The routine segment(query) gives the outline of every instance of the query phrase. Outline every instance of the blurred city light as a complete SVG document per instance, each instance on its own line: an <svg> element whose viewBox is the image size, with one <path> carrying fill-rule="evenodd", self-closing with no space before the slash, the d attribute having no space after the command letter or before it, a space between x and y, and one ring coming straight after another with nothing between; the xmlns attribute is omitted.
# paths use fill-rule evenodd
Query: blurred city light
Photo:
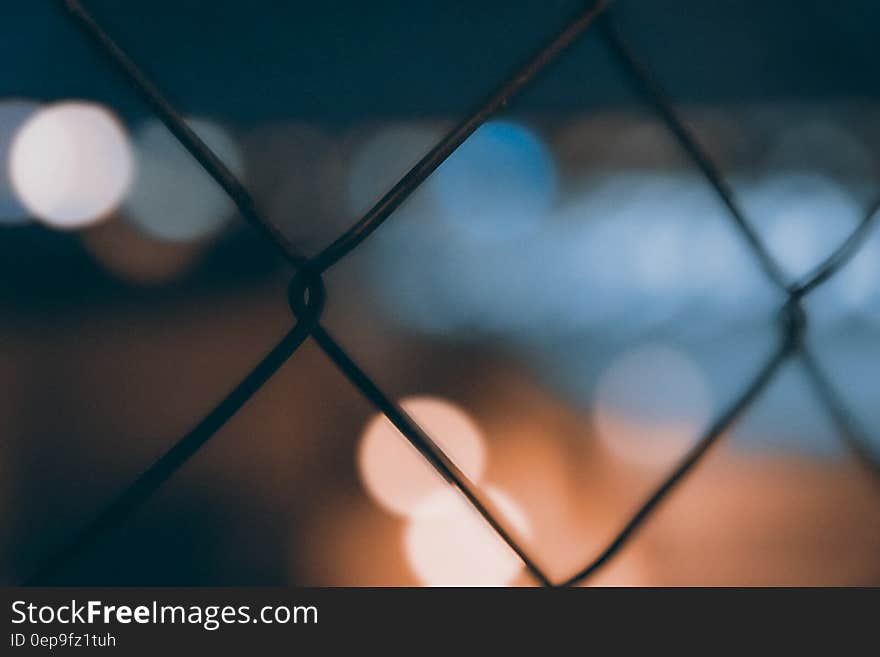
<svg viewBox="0 0 880 657"><path fill-rule="evenodd" d="M415 515L408 522L404 536L406 554L409 564L422 583L427 586L508 586L523 570L522 563L516 555L488 525L458 491L448 488L436 492L421 502ZM498 510L502 519L519 537L530 537L529 523L524 515L509 497L497 489L487 486L486 495Z"/></svg>
<svg viewBox="0 0 880 657"><path fill-rule="evenodd" d="M412 515L420 511L422 502L434 493L448 488L448 484L391 423L385 416L380 414L373 418L364 429L358 449L358 463L361 479L367 491L378 504L387 510L402 515ZM401 406L429 435L452 461L473 481L478 481L484 472L486 457L483 437L479 429L462 409L448 401L431 397L410 397L401 401Z"/></svg>
<svg viewBox="0 0 880 657"><path fill-rule="evenodd" d="M603 445L614 455L636 464L650 466L663 465L683 455L687 448L696 441L708 424L713 408L710 390L703 374L693 359L679 349L661 345L644 345L623 354L600 376L595 395L593 419L597 434Z"/></svg>
<svg viewBox="0 0 880 657"><path fill-rule="evenodd" d="M436 397L407 397L402 405L497 506L508 524L562 579L609 536L606 523L616 523L641 500L641 485L678 460L753 377L778 341L777 312L785 296L770 282L716 194L658 124L615 113L542 126L542 134L568 136L550 152L536 131L514 122L492 122L477 132L355 253L345 294L334 294L341 321L361 323L361 312L381 314L404 330L372 335L361 343L419 355L417 367L397 372L415 385L437 383L468 402L493 438L491 464L481 428L458 405ZM293 576L333 583L460 585L531 584L519 560L390 423L378 414L363 429L355 460L364 496L326 445L325 427L311 426L303 446L313 458L328 458L334 469L326 502L294 512L326 517L304 536L293 522ZM440 121L374 124L345 130L295 122L250 126L241 143L217 124L194 119L193 127L253 192L258 206L298 246L311 251L337 235L384 193L443 136ZM832 123L783 130L756 173L747 157L712 134L700 136L743 166L724 173L754 227L792 279L806 275L838 247L864 217L872 158ZM213 240L236 211L220 189L157 121L137 131L137 173L130 194L111 218L69 236L50 236L64 244L81 244L101 267L120 280L139 286L169 285L200 265L199 273L211 271ZM844 268L804 300L811 317L808 338L869 444L880 451L874 375L880 365L875 333L880 319L880 231L875 228ZM714 450L723 469L745 462L797 468L840 469L846 447L797 361L785 368ZM647 583L662 575L649 540L588 582L599 585ZM0 136L8 141L41 109L36 102L0 102ZM33 212L0 197L0 206L15 223ZM120 298L175 298L171 285L152 296L117 289ZM731 119L723 139L746 141L746 127ZM522 375L529 394L513 393L498 380ZM65 136L41 136L37 146L65 150ZM486 479L510 492L509 497L486 485ZM826 153L838 140L844 153ZM190 348L187 334L178 354Z"/></svg>
<svg viewBox="0 0 880 657"><path fill-rule="evenodd" d="M389 227L373 243L372 272L390 316L403 325L424 333L451 336L478 333L501 336L521 342L590 329L609 330L621 338L661 326L691 309L690 321L707 327L719 325L733 315L754 317L769 310L776 299L740 236L727 220L719 203L696 175L619 172L592 175L568 192L533 235L489 245L466 234L448 235L431 216Z"/></svg>
<svg viewBox="0 0 880 657"><path fill-rule="evenodd" d="M876 224L859 249L837 274L813 292L806 300L806 306L819 328L825 328L829 325L846 321L867 321L875 324L880 323L880 238L879 221Z"/></svg>
<svg viewBox="0 0 880 657"><path fill-rule="evenodd" d="M507 121L493 121L483 125L472 135L441 165L429 182L429 187L446 219L471 239L484 243L497 243L530 234L544 222L557 200L558 178L553 156L537 134L520 124Z"/></svg>
<svg viewBox="0 0 880 657"><path fill-rule="evenodd" d="M138 176L125 203L125 217L148 236L168 241L189 242L207 238L219 232L234 215L235 205L221 188L162 124L156 120L150 120L140 127L135 134L138 164ZM196 118L188 121L189 125L235 176L241 177L245 174L244 158L234 137L219 124Z"/></svg>
<svg viewBox="0 0 880 657"><path fill-rule="evenodd" d="M768 247L782 267L792 279L801 278L828 256L837 245L843 242L862 217L858 206L848 194L831 180L816 173L786 173L769 177L743 195L743 204L759 230L764 233Z"/></svg>
<svg viewBox="0 0 880 657"><path fill-rule="evenodd" d="M120 203L128 191L134 172L134 165L127 134L118 119L107 109L94 103L70 101L44 107L21 126L12 143L10 158L10 173L16 195L36 218L55 228L74 229L95 223L110 214Z"/></svg>

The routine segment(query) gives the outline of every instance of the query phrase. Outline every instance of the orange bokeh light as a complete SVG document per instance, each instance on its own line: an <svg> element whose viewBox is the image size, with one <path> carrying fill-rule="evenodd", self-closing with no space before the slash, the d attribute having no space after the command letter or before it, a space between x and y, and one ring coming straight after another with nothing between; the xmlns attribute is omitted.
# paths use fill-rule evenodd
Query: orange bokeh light
<svg viewBox="0 0 880 657"><path fill-rule="evenodd" d="M457 490L449 488L435 493L419 505L419 511L410 521L405 531L404 540L406 555L410 566L421 582L428 586L508 586L523 570L522 562ZM526 517L511 499L496 489L490 488L485 493L497 509L506 525L522 538L529 535L529 527Z"/></svg>
<svg viewBox="0 0 880 657"><path fill-rule="evenodd" d="M366 426L359 445L358 462L360 475L366 489L376 502L389 511L406 516L418 512L422 502L435 493L446 490L449 486L384 415L377 415ZM485 468L485 448L480 430L464 411L448 401L430 397L410 397L401 402L402 406L472 481L479 480Z"/></svg>

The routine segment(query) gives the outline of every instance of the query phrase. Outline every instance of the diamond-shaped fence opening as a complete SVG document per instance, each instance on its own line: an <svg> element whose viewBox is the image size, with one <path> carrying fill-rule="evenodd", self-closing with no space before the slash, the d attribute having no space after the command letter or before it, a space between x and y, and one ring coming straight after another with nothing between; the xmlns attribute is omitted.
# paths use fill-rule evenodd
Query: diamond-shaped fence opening
<svg viewBox="0 0 880 657"><path fill-rule="evenodd" d="M820 357L805 339L811 323L805 300L838 274L865 243L880 213L880 201L871 206L855 229L816 268L799 278L791 278L762 239L718 165L691 130L645 62L641 61L612 20L612 2L601 0L579 13L552 39L451 130L354 224L315 256L309 258L260 212L246 188L190 127L160 91L78 0L65 0L72 18L122 72L171 132L234 202L240 212L277 250L294 271L288 290L288 301L295 320L288 333L224 399L26 581L31 584L51 583L76 558L87 551L140 507L215 435L308 339L312 340L357 390L388 419L432 467L452 485L517 556L538 585L569 586L588 580L615 556L673 489L679 486L746 411L759 399L787 362L797 362L802 366L816 399L824 406L842 440L874 474L880 475L877 458L847 408L845 399L822 368ZM321 276L362 245L479 127L496 115L588 30L598 30L613 59L701 175L726 212L728 220L748 246L756 268L786 299L778 310L778 335L776 348L733 400L710 424L703 434L600 552L563 580L552 580L543 564L526 549L517 528L508 523L496 499L486 495L397 402L386 394L321 323L326 291Z"/></svg>

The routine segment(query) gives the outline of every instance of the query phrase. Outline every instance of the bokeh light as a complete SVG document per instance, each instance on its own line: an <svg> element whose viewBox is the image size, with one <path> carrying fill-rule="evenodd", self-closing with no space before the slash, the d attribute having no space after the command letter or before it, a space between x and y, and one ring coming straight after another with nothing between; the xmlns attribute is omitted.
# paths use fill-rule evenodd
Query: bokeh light
<svg viewBox="0 0 880 657"><path fill-rule="evenodd" d="M67 229L78 228L95 223L110 214L123 199L129 188L134 172L134 164L127 135L118 119L107 109L97 104L77 101L58 103L41 109L20 128L13 141L10 157L11 179L17 196L35 217L53 227Z"/></svg>
<svg viewBox="0 0 880 657"><path fill-rule="evenodd" d="M183 242L196 241L216 234L233 217L235 206L222 189L160 122L152 120L142 125L135 135L139 168L139 175L125 204L125 217L146 234L158 239ZM188 125L222 161L235 176L241 178L245 172L244 158L236 141L230 133L218 124L202 119L189 119Z"/></svg>
<svg viewBox="0 0 880 657"><path fill-rule="evenodd" d="M802 277L829 255L836 246L843 242L861 218L858 206L847 192L828 178L815 173L796 173L773 176L744 197L746 206L757 224L766 227L767 245L785 271L793 278Z"/></svg>
<svg viewBox="0 0 880 657"><path fill-rule="evenodd" d="M27 222L29 215L27 210L15 195L12 186L9 168L10 153L12 142L20 127L39 110L40 105L32 101L18 99L0 100L0 225L13 225Z"/></svg>
<svg viewBox="0 0 880 657"><path fill-rule="evenodd" d="M609 452L634 464L647 466L664 465L682 455L706 427L712 410L710 390L702 372L693 360L681 350L662 345L644 345L623 354L600 376L595 395L593 421L598 437Z"/></svg>
<svg viewBox="0 0 880 657"><path fill-rule="evenodd" d="M593 30L490 116L472 123L462 113L539 42L582 3L335 5L220 3L137 3L94 2L95 17L178 107L245 187L258 212L299 251L311 256L342 235L460 121L475 128L382 224L326 273L327 306L320 320L392 400L397 398L462 470L552 582L562 582L618 540L626 544L582 585L880 585L880 490L846 443L859 438L880 459L880 219L843 265L801 300L809 328L782 364L767 371L785 338L785 289L770 282L743 227L671 129ZM217 434L124 530L95 543L58 579L102 585L166 584L331 586L536 585L535 578L471 505L310 340L231 417L213 408L233 389L249 393L291 337L248 377L295 322L285 297L291 276L270 240L241 221L234 203L167 129L99 47L50 3L5 3L6 58L0 104L0 249L5 288L0 337L0 428L1 573L4 580L27 579L140 471L198 424ZM880 191L880 98L867 66L878 35L866 13L823 5L819 20L772 2L753 12L732 3L693 3L693 7L634 2L619 8L621 34L676 101L674 109L788 279L808 274L848 238ZM131 179L127 192L70 231L47 229L17 195L7 163L21 129L73 92L101 99L130 143ZM633 534L617 534L712 425L722 432L716 443ZM802 345L828 376L829 397L804 373ZM90 186L119 174L99 167L76 163ZM39 137L49 160L65 155L64 140ZM438 616L438 632L462 630ZM763 370L761 389L742 397Z"/></svg>
<svg viewBox="0 0 880 657"><path fill-rule="evenodd" d="M411 568L423 584L429 586L507 586L524 570L521 561L458 491L448 488L433 494L419 505L418 512L409 522L404 535L406 555ZM528 538L530 531L527 519L510 498L499 490L488 486L486 494L499 513L502 521L520 538Z"/></svg>
<svg viewBox="0 0 880 657"><path fill-rule="evenodd" d="M553 251L562 254L557 277L564 269L577 273L582 297L592 300L578 309L585 324L615 322L619 330L639 330L662 321L676 312L683 302L692 273L688 266L691 249L686 248L693 213L706 210L705 198L693 179L685 176L621 173L594 176L581 190L576 201L566 211L562 219L578 235L576 240L562 238L548 246L546 257ZM578 293L572 286L568 296Z"/></svg>
<svg viewBox="0 0 880 657"><path fill-rule="evenodd" d="M742 194L743 206L762 234L771 253L791 280L801 279L813 271L844 242L862 219L865 211L849 191L827 176L814 172L794 172L774 175ZM837 321L866 303L872 295L877 279L876 265L870 258L873 248L866 244L839 274L807 299L812 323L819 325Z"/></svg>
<svg viewBox="0 0 880 657"><path fill-rule="evenodd" d="M650 174L620 171L591 174L568 191L537 231L525 237L489 244L446 230L443 221L415 221L389 225L371 243L371 274L390 318L406 328L432 335L452 336L483 334L530 344L554 334L562 336L587 329L606 330L613 325L615 336L636 335L676 321L687 312L689 326L720 326L732 317L751 318L771 312L778 300L739 233L712 192L695 173Z"/></svg>
<svg viewBox="0 0 880 657"><path fill-rule="evenodd" d="M387 510L403 515L410 515L418 511L422 502L434 493L447 489L448 485L385 416L380 414L373 418L366 426L359 445L358 460L360 476L367 490L374 500ZM431 397L410 397L401 401L401 406L428 434L451 460L474 482L482 476L485 467L485 448L480 430L464 411L448 401Z"/></svg>
<svg viewBox="0 0 880 657"><path fill-rule="evenodd" d="M860 246L858 250L837 274L817 288L806 298L805 306L810 313L814 324L822 328L834 322L856 319L866 319L876 322L880 319L880 232L875 228Z"/></svg>
<svg viewBox="0 0 880 657"><path fill-rule="evenodd" d="M474 239L484 242L499 242L527 234L542 223L555 203L558 189L557 173L552 154L537 134L520 124L507 121L493 121L483 125L460 146L439 168L430 180L430 188L448 221Z"/></svg>

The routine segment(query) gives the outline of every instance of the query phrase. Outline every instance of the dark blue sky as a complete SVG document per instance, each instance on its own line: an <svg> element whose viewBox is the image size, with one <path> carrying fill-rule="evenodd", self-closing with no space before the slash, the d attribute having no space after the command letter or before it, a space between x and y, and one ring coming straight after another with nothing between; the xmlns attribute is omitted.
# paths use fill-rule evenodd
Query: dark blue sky
<svg viewBox="0 0 880 657"><path fill-rule="evenodd" d="M292 117L342 124L373 117L435 114L455 116L469 109L582 4L573 0L408 2L384 0L307 3L264 0L86 0L85 4L185 112L211 115L241 124ZM880 80L869 57L875 52L880 6L871 0L850 0L834 5L813 0L675 0L620 0L616 12L625 32L678 100L704 102L880 95ZM82 36L56 0L0 0L0 96L85 97L105 101L129 117L144 113L144 107ZM594 34L579 44L513 107L525 112L632 102L631 97Z"/></svg>

